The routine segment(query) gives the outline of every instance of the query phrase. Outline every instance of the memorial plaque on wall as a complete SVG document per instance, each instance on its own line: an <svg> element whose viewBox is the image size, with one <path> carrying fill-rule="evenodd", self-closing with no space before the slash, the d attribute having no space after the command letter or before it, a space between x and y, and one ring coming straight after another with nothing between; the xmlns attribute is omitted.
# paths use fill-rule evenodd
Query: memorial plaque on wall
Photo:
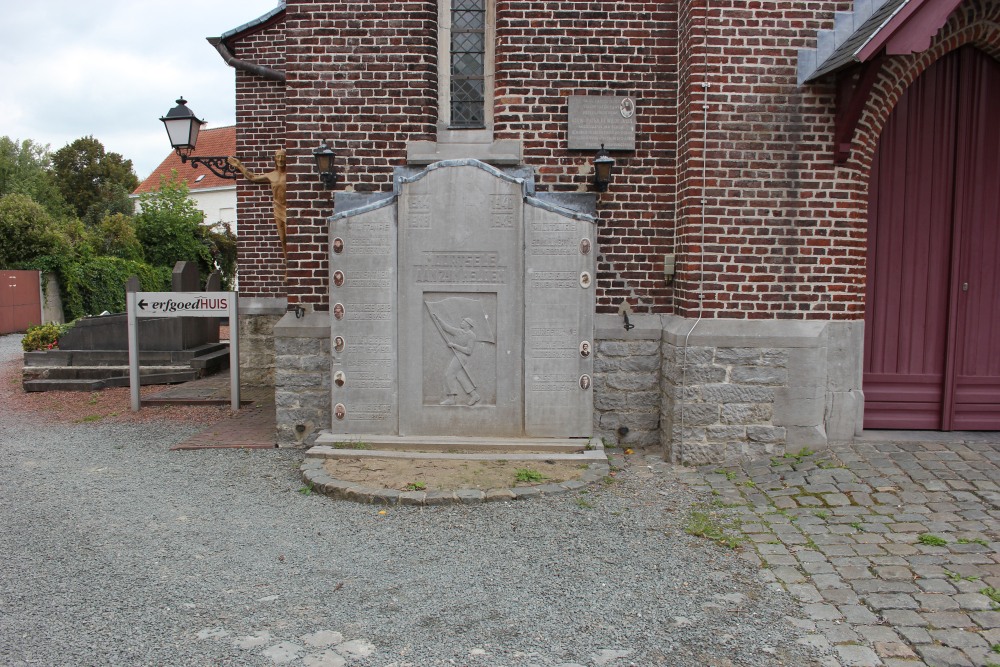
<svg viewBox="0 0 1000 667"><path fill-rule="evenodd" d="M332 434L396 434L398 427L396 346L396 206L389 205L368 212L335 219L331 225L330 240L331 366Z"/></svg>
<svg viewBox="0 0 1000 667"><path fill-rule="evenodd" d="M525 431L527 435L539 437L575 437L591 435L593 420L593 345L595 290L595 224L591 221L564 216L539 207L525 206Z"/></svg>
<svg viewBox="0 0 1000 667"><path fill-rule="evenodd" d="M568 148L572 150L599 150L603 144L606 150L618 150L635 151L636 117L636 106L634 98L618 96L575 95L568 98Z"/></svg>
<svg viewBox="0 0 1000 667"><path fill-rule="evenodd" d="M446 435L515 436L523 433L522 389L523 281L522 194L520 184L474 164L429 170L403 186L398 200L399 230L399 435Z"/></svg>

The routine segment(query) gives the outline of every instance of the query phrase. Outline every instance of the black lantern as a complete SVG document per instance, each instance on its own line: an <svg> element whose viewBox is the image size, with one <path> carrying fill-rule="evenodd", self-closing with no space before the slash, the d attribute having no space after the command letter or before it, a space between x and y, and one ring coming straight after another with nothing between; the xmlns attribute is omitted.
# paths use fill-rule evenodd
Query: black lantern
<svg viewBox="0 0 1000 667"><path fill-rule="evenodd" d="M177 106L170 110L165 116L160 118L166 128L172 147L184 158L194 150L201 126L205 124L204 120L198 119L186 105L187 101L181 97L176 100Z"/></svg>
<svg viewBox="0 0 1000 667"><path fill-rule="evenodd" d="M176 100L177 106L170 110L165 116L160 118L166 129L172 146L181 159L182 163L190 161L195 168L200 164L204 165L214 174L222 178L236 180L238 172L228 163L228 156L192 156L191 154L195 149L200 130L205 121L197 118L193 112L186 106L187 102L182 96Z"/></svg>
<svg viewBox="0 0 1000 667"><path fill-rule="evenodd" d="M599 192L606 192L611 180L611 176L615 161L604 148L603 142L601 148L595 156L594 165L595 172L594 177L594 183L595 189Z"/></svg>
<svg viewBox="0 0 1000 667"><path fill-rule="evenodd" d="M337 175L335 165L335 153L324 141L321 145L312 151L320 177L324 184L329 188L335 187L337 180Z"/></svg>

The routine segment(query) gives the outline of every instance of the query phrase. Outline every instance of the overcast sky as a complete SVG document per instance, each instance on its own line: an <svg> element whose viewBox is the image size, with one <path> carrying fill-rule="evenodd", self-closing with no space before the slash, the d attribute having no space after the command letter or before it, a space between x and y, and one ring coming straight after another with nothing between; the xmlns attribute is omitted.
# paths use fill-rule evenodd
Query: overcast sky
<svg viewBox="0 0 1000 667"><path fill-rule="evenodd" d="M145 178L171 151L166 133L158 118L166 114L181 94L198 117L207 121L207 128L234 124L235 73L204 38L223 34L277 7L279 0L210 0L199 2L132 0L32 0L6 3L0 21L0 134L17 140L30 139L56 150L77 138L93 134L108 149L132 160L139 179Z"/></svg>

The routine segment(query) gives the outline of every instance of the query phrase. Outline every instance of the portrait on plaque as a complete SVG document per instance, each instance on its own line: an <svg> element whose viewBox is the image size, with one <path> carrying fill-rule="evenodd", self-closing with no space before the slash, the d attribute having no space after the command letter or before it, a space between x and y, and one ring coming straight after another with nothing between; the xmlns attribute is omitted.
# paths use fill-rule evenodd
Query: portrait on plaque
<svg viewBox="0 0 1000 667"><path fill-rule="evenodd" d="M589 272L585 271L581 272L579 281L581 288L588 288L591 284L591 276Z"/></svg>
<svg viewBox="0 0 1000 667"><path fill-rule="evenodd" d="M588 390L591 385L591 377L586 374L580 376L579 385L582 390Z"/></svg>
<svg viewBox="0 0 1000 667"><path fill-rule="evenodd" d="M336 386L341 387L345 385L346 379L345 373L342 371L336 371L334 375L334 382Z"/></svg>
<svg viewBox="0 0 1000 667"><path fill-rule="evenodd" d="M591 349L589 341L584 341L580 343L579 352L581 357L585 358L589 357L591 353Z"/></svg>
<svg viewBox="0 0 1000 667"><path fill-rule="evenodd" d="M335 417L339 420L343 420L346 415L346 408L344 404L338 403L335 407L334 411Z"/></svg>
<svg viewBox="0 0 1000 667"><path fill-rule="evenodd" d="M345 278L343 271L338 270L333 273L333 281L336 287L340 287L343 285Z"/></svg>
<svg viewBox="0 0 1000 667"><path fill-rule="evenodd" d="M334 347L335 351L339 353L344 351L345 345L345 339L341 336L337 335L334 339Z"/></svg>
<svg viewBox="0 0 1000 667"><path fill-rule="evenodd" d="M344 249L344 240L340 237L336 237L333 241L332 247L335 254L341 254Z"/></svg>
<svg viewBox="0 0 1000 667"><path fill-rule="evenodd" d="M580 250L581 254L586 255L590 254L592 245L590 239L585 238L580 241Z"/></svg>
<svg viewBox="0 0 1000 667"><path fill-rule="evenodd" d="M345 314L345 309L342 303L336 303L333 310L334 317L338 320L342 320Z"/></svg>

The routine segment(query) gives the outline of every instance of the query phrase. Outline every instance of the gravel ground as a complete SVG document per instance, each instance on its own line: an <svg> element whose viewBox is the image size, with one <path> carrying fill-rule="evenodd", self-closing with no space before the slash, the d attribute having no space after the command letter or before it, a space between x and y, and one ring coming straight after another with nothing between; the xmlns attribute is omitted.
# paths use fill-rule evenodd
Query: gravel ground
<svg viewBox="0 0 1000 667"><path fill-rule="evenodd" d="M378 508L303 493L298 471L301 450L167 450L204 426L176 420L65 423L5 408L0 415L0 665L304 665L308 667L557 666L719 666L818 665L784 617L799 614L795 604L734 551L683 533L693 503L710 500L681 485L671 470L635 455L613 483L585 494L473 506ZM0 362L20 354L18 336L0 336Z"/></svg>

